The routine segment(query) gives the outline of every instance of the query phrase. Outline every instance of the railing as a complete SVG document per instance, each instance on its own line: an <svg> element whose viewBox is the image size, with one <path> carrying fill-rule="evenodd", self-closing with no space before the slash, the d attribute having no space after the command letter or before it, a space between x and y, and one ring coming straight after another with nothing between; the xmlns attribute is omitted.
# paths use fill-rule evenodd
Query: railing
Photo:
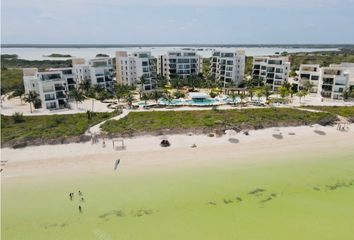
<svg viewBox="0 0 354 240"><path fill-rule="evenodd" d="M61 93L57 93L56 95L57 99L61 99L66 98L66 95Z"/></svg>
<svg viewBox="0 0 354 240"><path fill-rule="evenodd" d="M58 91L64 91L65 89L65 87L63 86L55 86L55 90Z"/></svg>

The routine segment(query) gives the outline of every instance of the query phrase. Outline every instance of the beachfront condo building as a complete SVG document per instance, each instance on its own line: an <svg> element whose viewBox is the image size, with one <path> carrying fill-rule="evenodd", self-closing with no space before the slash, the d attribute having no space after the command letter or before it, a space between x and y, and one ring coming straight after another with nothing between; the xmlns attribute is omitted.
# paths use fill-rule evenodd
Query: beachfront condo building
<svg viewBox="0 0 354 240"><path fill-rule="evenodd" d="M135 85L139 84L144 91L154 89L156 84L156 59L152 56L150 52L137 52L130 54L125 51L116 51L116 79L118 83L128 85Z"/></svg>
<svg viewBox="0 0 354 240"><path fill-rule="evenodd" d="M45 108L50 110L55 109L60 109L68 107L68 86L67 79L64 75L62 70L52 70L44 72L38 72L38 68L26 68L22 70L24 75L23 77L25 89L25 93L27 94L31 91L36 92L39 96L39 101L34 104L35 108Z"/></svg>
<svg viewBox="0 0 354 240"><path fill-rule="evenodd" d="M69 92L76 88L76 85L75 76L73 72L73 68L69 67L65 68L51 68L47 70L50 71L61 71L63 75L63 77L66 81L67 85L67 88Z"/></svg>
<svg viewBox="0 0 354 240"><path fill-rule="evenodd" d="M270 86L274 92L275 91L286 82L288 81L288 77L290 69L290 63L288 57L254 57L253 62L253 69L252 74L253 78L262 79L266 85Z"/></svg>
<svg viewBox="0 0 354 240"><path fill-rule="evenodd" d="M321 68L321 84L320 82L321 90L321 95L323 98L327 98L339 100L342 100L344 97L343 93L350 87L354 86L354 63L343 63L341 64L332 64L328 67Z"/></svg>
<svg viewBox="0 0 354 240"><path fill-rule="evenodd" d="M307 82L311 83L312 86L310 90L310 93L316 94L320 94L321 71L320 65L316 64L301 64L299 70L299 85L300 87L306 83L304 82Z"/></svg>
<svg viewBox="0 0 354 240"><path fill-rule="evenodd" d="M210 60L210 75L224 87L237 86L243 81L245 68L245 50L237 50L235 51L214 51Z"/></svg>
<svg viewBox="0 0 354 240"><path fill-rule="evenodd" d="M171 51L166 54L158 57L157 62L157 74L164 77L168 79L177 78L184 79L191 75L196 75L202 72L202 57L194 51Z"/></svg>
<svg viewBox="0 0 354 240"><path fill-rule="evenodd" d="M75 78L76 86L78 86L85 81L87 81L93 86L97 85L104 89L108 91L112 89L114 85L114 71L112 61L112 59L108 57L101 57L103 58L98 58L87 60L80 58L76 58L72 59L73 71Z"/></svg>

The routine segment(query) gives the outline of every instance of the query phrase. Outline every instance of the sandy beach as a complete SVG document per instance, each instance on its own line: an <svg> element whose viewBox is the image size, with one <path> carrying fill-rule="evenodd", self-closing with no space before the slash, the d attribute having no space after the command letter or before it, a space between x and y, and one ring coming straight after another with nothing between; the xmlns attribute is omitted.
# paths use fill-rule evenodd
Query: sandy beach
<svg viewBox="0 0 354 240"><path fill-rule="evenodd" d="M124 139L125 150L117 150L113 148L112 139L100 139L98 143L76 143L57 145L32 146L21 149L14 149L6 148L2 149L2 161L6 161L2 175L4 177L25 176L43 174L52 174L56 172L78 172L111 171L113 162L117 159L122 159L122 165L138 168L156 167L165 167L179 165L191 165L208 164L217 158L222 160L243 158L247 156L278 153L295 152L310 149L314 151L330 148L339 148L354 145L354 125L352 124L348 132L339 132L334 125L325 127L319 125L294 127L272 128L250 131L248 136L242 133L230 132L220 137L210 137L206 135L166 135L171 144L170 148L162 148L159 144L163 136L143 136ZM192 148L195 143L196 147Z"/></svg>

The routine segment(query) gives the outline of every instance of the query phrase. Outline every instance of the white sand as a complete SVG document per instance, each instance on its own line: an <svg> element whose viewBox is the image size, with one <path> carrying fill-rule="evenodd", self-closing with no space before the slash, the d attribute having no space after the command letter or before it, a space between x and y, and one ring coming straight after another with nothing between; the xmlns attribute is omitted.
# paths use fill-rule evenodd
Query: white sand
<svg viewBox="0 0 354 240"><path fill-rule="evenodd" d="M2 161L7 161L2 175L6 177L23 176L32 176L40 174L52 174L56 172L66 173L73 172L83 172L112 171L114 161L119 158L125 166L139 171L148 168L166 168L166 166L174 166L208 164L220 160L233 161L252 154L263 155L270 153L285 153L301 151L346 147L354 146L354 125L352 124L348 132L338 132L335 127L309 126L278 128L273 128L254 131L250 131L248 137L242 133L224 135L220 137L210 137L203 135L175 135L167 136L172 145L168 148L159 147L161 137L155 136L145 136L125 139L126 150L117 151L113 149L111 140L106 140L106 147L102 148L102 140L97 144L86 143L82 144L48 145L27 147L23 149L1 149ZM272 135L282 133L283 139L276 139ZM229 143L230 138L238 139L239 143ZM326 135L319 135L313 131L323 131ZM197 148L191 148L192 144L196 144ZM289 133L296 133L290 136Z"/></svg>
<svg viewBox="0 0 354 240"><path fill-rule="evenodd" d="M77 105L75 102L70 102L71 109L50 110L44 109L33 109L32 105L33 113L30 112L30 105L24 102L23 100L22 104L19 98L13 98L11 99L6 99L2 104L1 110L1 114L7 115L11 115L16 112L24 113L22 115L40 115L63 114L67 114L84 113L88 110L98 112L111 112L114 110L108 108L106 103L103 103L97 100L91 99L87 99Z"/></svg>

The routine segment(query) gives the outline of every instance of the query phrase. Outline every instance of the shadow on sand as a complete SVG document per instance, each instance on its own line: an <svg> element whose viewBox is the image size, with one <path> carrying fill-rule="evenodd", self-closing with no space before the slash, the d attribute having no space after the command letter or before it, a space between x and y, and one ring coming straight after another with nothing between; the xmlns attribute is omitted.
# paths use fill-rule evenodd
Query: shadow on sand
<svg viewBox="0 0 354 240"><path fill-rule="evenodd" d="M271 135L276 139L280 139L279 140L283 139L283 136L280 132L279 134L275 134Z"/></svg>
<svg viewBox="0 0 354 240"><path fill-rule="evenodd" d="M322 136L325 135L327 134L323 131L319 130L314 130L315 133Z"/></svg>
<svg viewBox="0 0 354 240"><path fill-rule="evenodd" d="M240 142L237 138L230 138L227 140L231 143L232 143L236 144Z"/></svg>

